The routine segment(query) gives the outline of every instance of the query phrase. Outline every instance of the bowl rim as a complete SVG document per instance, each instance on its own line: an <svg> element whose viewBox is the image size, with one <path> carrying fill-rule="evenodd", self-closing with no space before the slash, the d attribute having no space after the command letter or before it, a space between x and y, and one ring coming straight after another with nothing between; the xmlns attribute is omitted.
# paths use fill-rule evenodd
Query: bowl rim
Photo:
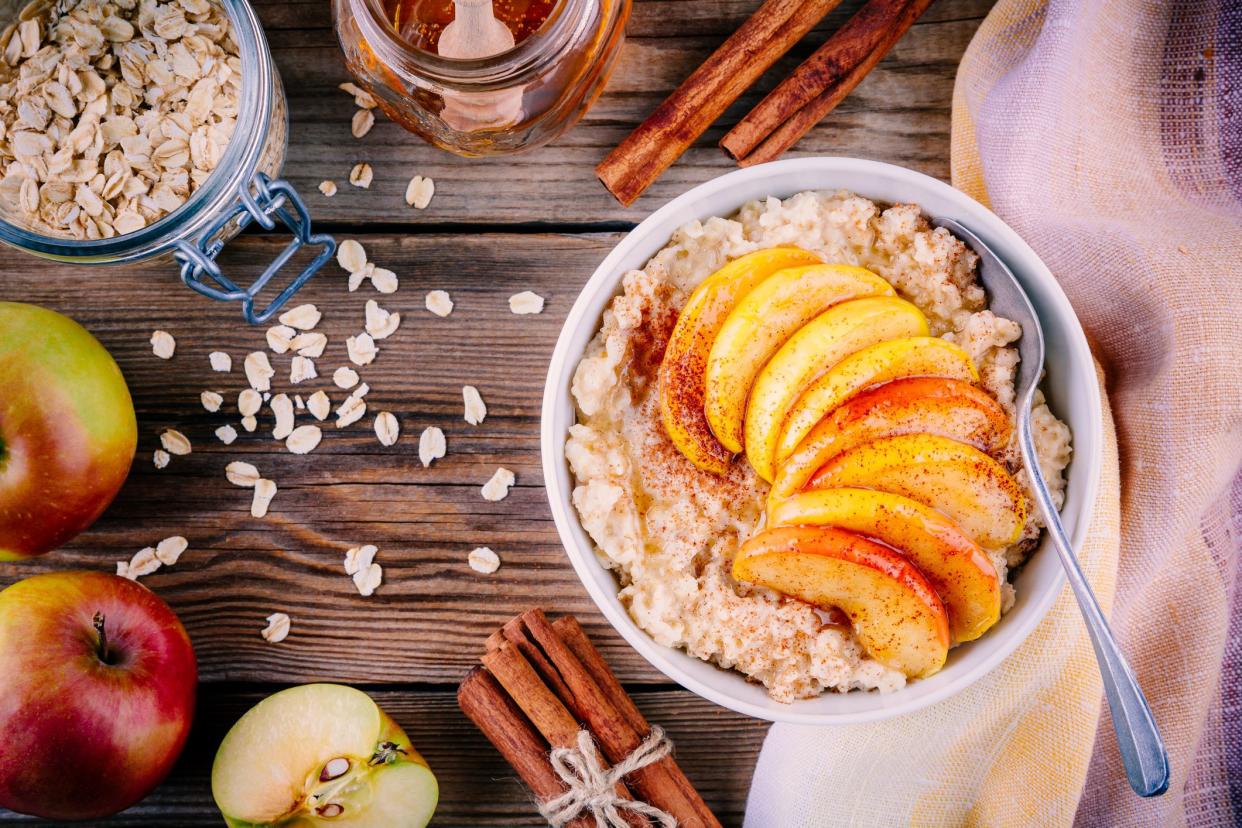
<svg viewBox="0 0 1242 828"><path fill-rule="evenodd" d="M614 628L652 667L685 689L733 711L768 721L815 725L851 724L882 720L920 710L959 693L989 673L1016 650L1045 617L1067 582L1063 568L1057 565L1049 583L1019 623L1003 630L1009 636L987 655L935 689L901 698L917 682L885 695L890 704L864 711L798 713L801 700L775 708L757 705L708 684L684 670L668 655L695 658L681 649L658 644L611 596L603 595L592 573L604 567L597 559L593 543L584 549L575 536L575 528L584 534L571 501L572 484L567 490L557 472L568 468L564 455L564 435L554 434L557 409L565 401L571 377L582 354L569 352L579 328L587 324L598 330L598 311L593 318L586 318L600 291L608 288L614 297L624 272L620 263L644 244L652 233L663 236L662 249L675 230L693 219L693 207L739 185L791 172L868 174L915 183L936 192L956 205L957 217L986 239L998 240L1021 255L1019 276L1027 275L1041 283L1055 305L1057 314L1067 319L1072 350L1065 360L1094 365L1084 331L1061 287L1042 260L1019 235L987 207L943 181L897 165L865 159L820 156L786 159L732 171L696 186L663 205L632 229L607 255L581 289L562 326L549 366L541 409L540 441L544 483L558 536L577 575L596 606ZM1098 388L1076 403L1087 405L1086 416L1094 432L1089 442L1095 451L1079 454L1080 437L1076 432L1074 462L1083 465L1080 517L1070 534L1073 547L1079 548L1093 519L1102 462L1102 405ZM701 215L729 215L754 198L745 198L730 207ZM819 191L833 189L814 182L800 189Z"/></svg>

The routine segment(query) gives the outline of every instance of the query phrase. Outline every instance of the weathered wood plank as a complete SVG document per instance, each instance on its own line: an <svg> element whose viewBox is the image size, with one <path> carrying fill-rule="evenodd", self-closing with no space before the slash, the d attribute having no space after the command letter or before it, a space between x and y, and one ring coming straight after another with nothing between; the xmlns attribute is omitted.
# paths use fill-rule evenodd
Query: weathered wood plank
<svg viewBox="0 0 1242 828"><path fill-rule="evenodd" d="M438 776L441 801L432 825L465 828L469 826L544 826L524 788L501 758L457 708L453 692L440 690L377 690L371 694L404 729ZM635 694L638 705L652 722L663 725L676 744L678 760L714 812L728 825L740 824L753 765L767 725L724 710L680 690ZM186 751L168 780L145 800L124 813L96 824L113 828L147 826L186 828L223 824L211 798L210 771L213 754L226 731L243 712L263 695L252 690L208 685L204 687L194 728ZM0 811L0 823L54 825Z"/></svg>
<svg viewBox="0 0 1242 828"><path fill-rule="evenodd" d="M432 148L383 116L361 141L350 137L351 100L334 87L347 76L330 23L327 2L258 3L289 93L293 140L286 172L308 199L318 221L364 224L368 222L537 222L574 223L639 220L657 206L692 186L735 168L715 146L721 135L850 14L862 0L848 0L729 110L713 128L629 210L619 206L595 179L592 168L729 34L758 4L757 0L641 0L635 4L627 43L607 91L578 126L547 148L500 160L460 159ZM986 0L940 0L856 91L789 155L850 155L896 162L944 179L948 177L948 111L957 61L990 3ZM437 195L428 210L416 212L403 203L404 186L415 172L437 180ZM376 178L368 191L347 186L348 169L358 160L372 164ZM336 197L324 198L314 188L326 178L341 185Z"/></svg>

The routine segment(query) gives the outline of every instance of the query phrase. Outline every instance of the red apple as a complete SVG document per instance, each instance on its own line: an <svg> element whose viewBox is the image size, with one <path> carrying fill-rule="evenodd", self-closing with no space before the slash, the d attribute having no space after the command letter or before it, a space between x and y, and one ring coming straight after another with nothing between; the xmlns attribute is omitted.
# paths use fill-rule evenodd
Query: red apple
<svg viewBox="0 0 1242 828"><path fill-rule="evenodd" d="M0 302L0 560L14 560L40 555L63 544L93 523L110 503L127 476L136 446L136 420L130 395L119 368L104 347L80 325L61 314L29 304Z"/></svg>
<svg viewBox="0 0 1242 828"><path fill-rule="evenodd" d="M51 819L96 819L125 809L149 793L168 773L185 744L193 713L197 673L194 654L186 631L168 605L141 584L114 575L94 572L65 572L36 575L0 591L0 807Z"/></svg>

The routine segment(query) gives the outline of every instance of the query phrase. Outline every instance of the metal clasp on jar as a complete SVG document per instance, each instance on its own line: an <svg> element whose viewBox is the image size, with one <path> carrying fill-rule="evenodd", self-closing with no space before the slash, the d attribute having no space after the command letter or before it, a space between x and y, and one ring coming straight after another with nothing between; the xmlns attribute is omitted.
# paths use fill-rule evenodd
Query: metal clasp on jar
<svg viewBox="0 0 1242 828"><path fill-rule="evenodd" d="M257 171L248 186L240 192L237 206L214 222L194 241L181 240L176 243L174 257L180 265L181 277L184 283L198 292L213 299L241 302L245 318L251 325L268 321L310 278L336 251L336 240L329 234L312 234L310 217L305 204L292 186L283 179L273 179ZM231 238L253 222L268 230L275 229L277 219L292 233L293 239L248 288L242 288L224 275L216 261L217 256ZM322 251L298 273L262 311L255 313L255 298L302 247L307 245L322 245Z"/></svg>

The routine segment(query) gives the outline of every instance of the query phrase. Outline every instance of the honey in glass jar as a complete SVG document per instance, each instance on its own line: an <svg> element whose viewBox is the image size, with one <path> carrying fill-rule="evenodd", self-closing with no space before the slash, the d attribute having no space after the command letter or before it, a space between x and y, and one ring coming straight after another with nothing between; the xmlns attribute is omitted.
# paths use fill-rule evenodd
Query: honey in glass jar
<svg viewBox="0 0 1242 828"><path fill-rule="evenodd" d="M440 34L454 18L455 5L453 0L383 0L384 13L397 33L410 44L430 52L437 53ZM520 44L540 28L552 13L557 0L492 0L492 11L496 19L505 24L511 32L516 43Z"/></svg>
<svg viewBox="0 0 1242 828"><path fill-rule="evenodd" d="M482 51L483 57L451 57L450 40L458 41L464 24L472 18L464 12L455 26L455 0L333 0L334 23L350 70L389 117L439 147L464 156L501 155L539 146L555 138L575 123L600 94L621 47L631 0L492 0L487 22L509 45L499 52ZM456 0L473 16L488 0Z"/></svg>

